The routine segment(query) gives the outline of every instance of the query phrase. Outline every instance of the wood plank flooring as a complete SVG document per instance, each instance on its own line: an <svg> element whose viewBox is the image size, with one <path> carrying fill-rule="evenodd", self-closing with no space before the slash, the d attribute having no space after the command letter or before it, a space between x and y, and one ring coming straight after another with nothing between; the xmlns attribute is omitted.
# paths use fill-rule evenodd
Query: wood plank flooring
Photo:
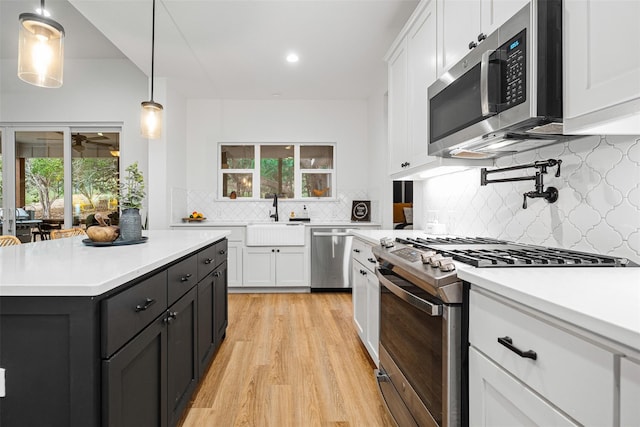
<svg viewBox="0 0 640 427"><path fill-rule="evenodd" d="M291 427L306 426L394 426L393 421L387 413L378 391L373 372L374 367L358 337L352 322L352 301L349 293L315 293L311 294L229 294L229 324L226 337L183 419L182 427L223 426Z"/></svg>

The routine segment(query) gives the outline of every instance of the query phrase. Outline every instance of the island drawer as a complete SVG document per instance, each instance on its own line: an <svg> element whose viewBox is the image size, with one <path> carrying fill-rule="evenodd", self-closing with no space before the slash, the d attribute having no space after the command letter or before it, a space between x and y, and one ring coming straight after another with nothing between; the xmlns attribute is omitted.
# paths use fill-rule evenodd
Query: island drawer
<svg viewBox="0 0 640 427"><path fill-rule="evenodd" d="M167 288L168 292L168 305L171 305L194 286L195 286L198 280L198 255L194 254L173 265L168 268Z"/></svg>
<svg viewBox="0 0 640 427"><path fill-rule="evenodd" d="M226 260L227 254L227 240L224 239L202 250L197 254L198 262L198 281L202 280L205 277L217 266Z"/></svg>
<svg viewBox="0 0 640 427"><path fill-rule="evenodd" d="M469 343L498 364L505 370L576 420L584 425L612 425L614 421L614 355L607 351L547 321L523 311L508 303L501 301L472 289L470 293L469 314Z"/></svg>
<svg viewBox="0 0 640 427"><path fill-rule="evenodd" d="M102 357L108 357L121 347L166 310L167 306L167 272L163 271L133 286L122 292L104 300L102 304L102 323L103 327L102 340Z"/></svg>

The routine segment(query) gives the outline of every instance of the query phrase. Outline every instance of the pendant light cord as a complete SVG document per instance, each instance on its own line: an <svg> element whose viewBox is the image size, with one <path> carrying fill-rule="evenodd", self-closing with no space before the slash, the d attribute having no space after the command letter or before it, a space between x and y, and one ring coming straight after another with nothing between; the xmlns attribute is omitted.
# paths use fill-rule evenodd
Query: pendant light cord
<svg viewBox="0 0 640 427"><path fill-rule="evenodd" d="M155 7L157 1L153 0L152 13L152 45L151 68L151 102L153 102L154 84L154 63L155 41Z"/></svg>

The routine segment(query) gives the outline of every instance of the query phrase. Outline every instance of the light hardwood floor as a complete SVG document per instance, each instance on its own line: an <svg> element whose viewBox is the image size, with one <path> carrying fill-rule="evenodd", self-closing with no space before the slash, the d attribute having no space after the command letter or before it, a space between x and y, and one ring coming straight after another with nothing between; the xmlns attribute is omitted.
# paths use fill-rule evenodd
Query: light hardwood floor
<svg viewBox="0 0 640 427"><path fill-rule="evenodd" d="M195 395L181 427L228 426L282 427L287 426L394 426L393 422L387 413L378 391L373 372L374 366L359 339L352 322L352 302L350 293L316 293L312 294L229 294L229 324L226 337Z"/></svg>

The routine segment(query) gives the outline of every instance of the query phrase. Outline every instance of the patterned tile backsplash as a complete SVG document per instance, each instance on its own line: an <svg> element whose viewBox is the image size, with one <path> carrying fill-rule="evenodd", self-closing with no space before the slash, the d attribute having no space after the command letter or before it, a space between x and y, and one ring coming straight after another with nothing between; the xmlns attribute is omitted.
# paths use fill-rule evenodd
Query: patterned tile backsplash
<svg viewBox="0 0 640 427"><path fill-rule="evenodd" d="M269 221L269 212L274 210L271 200L217 200L216 192L211 192L181 189L174 188L172 192L172 222L179 222L184 215L195 210L203 212L209 220L223 222ZM292 211L300 217L306 205L310 219L315 221L338 222L349 222L351 217L352 200L370 200L366 191L346 191L339 193L337 197L329 200L315 199L305 201L280 199L278 203L278 210L281 221L286 221ZM378 202L371 200L372 222L379 222L379 209ZM187 206L186 210L182 207Z"/></svg>
<svg viewBox="0 0 640 427"><path fill-rule="evenodd" d="M534 181L526 181L480 185L480 171L476 169L432 178L424 182L423 189L425 223L435 219L446 224L448 233L459 235L483 236L540 245L622 256L640 264L640 136L591 136L497 159L496 168L529 163L537 160L562 159L561 177L555 178L555 166L544 177L545 189L552 185L559 190L559 201L550 204L543 199L528 199L528 209L522 209L523 193L534 190ZM533 176L536 170L528 169L519 172L523 176ZM519 176L516 172L510 172L501 177ZM491 174L490 179L497 178L499 174Z"/></svg>

